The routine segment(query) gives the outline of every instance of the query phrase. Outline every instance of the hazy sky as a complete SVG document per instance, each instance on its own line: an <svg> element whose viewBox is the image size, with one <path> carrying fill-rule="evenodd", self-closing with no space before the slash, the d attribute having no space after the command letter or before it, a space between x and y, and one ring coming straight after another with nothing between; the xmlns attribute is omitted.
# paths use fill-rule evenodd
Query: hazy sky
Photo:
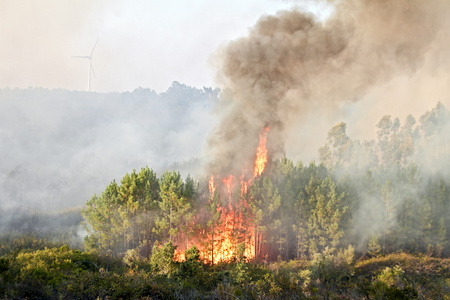
<svg viewBox="0 0 450 300"><path fill-rule="evenodd" d="M138 0L130 1L118 0L98 1L86 0L42 0L38 1L20 0L1 0L0 5L0 83L0 88L28 87L61 88L72 90L87 90L89 63L87 59L78 59L71 57L78 55L89 55L98 37L99 41L94 53L93 64L96 76L91 82L91 90L100 92L119 91L131 91L138 87L150 88L160 92L165 91L174 80L196 87L214 86L214 69L211 65L210 57L219 46L229 41L246 35L250 27L264 14L273 14L280 10L292 8L294 2L279 0L248 0L244 1L198 0L185 1L177 0ZM313 0L297 1L295 5L317 10L324 10L312 4Z"/></svg>

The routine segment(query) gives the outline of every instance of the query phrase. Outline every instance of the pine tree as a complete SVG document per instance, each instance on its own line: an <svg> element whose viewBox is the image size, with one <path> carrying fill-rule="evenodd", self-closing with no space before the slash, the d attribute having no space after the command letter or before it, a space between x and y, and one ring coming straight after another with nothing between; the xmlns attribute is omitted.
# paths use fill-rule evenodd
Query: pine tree
<svg viewBox="0 0 450 300"><path fill-rule="evenodd" d="M165 241L171 240L173 243L180 232L181 227L185 222L191 208L191 204L185 195L184 184L179 172L170 172L166 171L161 177L160 182L160 200L159 204L160 210L160 215L156 223L157 231Z"/></svg>
<svg viewBox="0 0 450 300"><path fill-rule="evenodd" d="M381 244L380 246L378 235L372 235L369 240L367 247L367 251L370 256L378 256L381 252Z"/></svg>
<svg viewBox="0 0 450 300"><path fill-rule="evenodd" d="M309 201L312 208L312 212L308 221L309 237L310 235L309 252L312 254L323 251L327 246L331 250L336 250L341 244L341 238L343 237L344 233L342 225L344 215L347 211L348 207L342 205L344 194L338 196L336 192L336 186L329 176L318 186L316 188Z"/></svg>
<svg viewBox="0 0 450 300"><path fill-rule="evenodd" d="M85 227L88 233L85 239L87 249L97 249L101 251L116 255L124 250L121 242L121 221L118 209L120 206L120 201L118 195L119 187L114 180L112 183L108 185L103 193L99 196L95 195L86 203L86 207L82 211L83 216L86 220Z"/></svg>
<svg viewBox="0 0 450 300"><path fill-rule="evenodd" d="M277 236L280 229L280 220L275 217L281 204L281 198L278 192L278 189L274 187L270 178L264 175L260 177L256 178L250 190L250 202L249 204L252 212L255 229L254 239L255 241L255 258L261 258L261 251L263 248L265 243L271 243L274 239L274 230L278 230Z"/></svg>
<svg viewBox="0 0 450 300"><path fill-rule="evenodd" d="M449 219L447 213L449 206L449 199L450 199L445 182L438 177L430 179L427 185L422 205L420 210L421 222L420 221L421 229L421 243L422 245L421 250L431 255L444 253L448 253L448 229Z"/></svg>
<svg viewBox="0 0 450 300"><path fill-rule="evenodd" d="M298 195L305 184L302 175L303 166L301 163L296 166L294 165L293 161L285 157L282 159L272 164L272 167L268 173L271 174L271 179L274 186L278 189L280 197L281 198L279 212L277 218L279 218L281 222L280 234L285 244L278 248L284 248L284 253L281 254L284 259L289 259L297 257L297 249L296 234L292 225L294 224L297 217L294 211Z"/></svg>
<svg viewBox="0 0 450 300"><path fill-rule="evenodd" d="M388 179L381 189L382 196L382 200L384 204L384 221L383 243L382 247L384 255L391 249L391 245L393 245L393 241L395 238L393 231L395 223L396 211L396 204L393 200L393 193L392 180Z"/></svg>
<svg viewBox="0 0 450 300"><path fill-rule="evenodd" d="M191 222L195 220L196 214L198 207L198 183L194 181L194 180L189 174L183 186L183 195L185 202L186 207L184 211L183 218L183 223L181 226L181 230L184 236L185 242L185 248L188 249L190 248L189 244L189 240L196 231L196 225Z"/></svg>
<svg viewBox="0 0 450 300"><path fill-rule="evenodd" d="M129 249L140 247L146 256L150 253L150 248L155 239L152 232L154 226L155 216L159 208L157 204L159 197L159 186L157 177L153 171L147 167L142 169L138 175L134 169L132 173L124 175L121 181L121 185L117 185L114 180L99 197L94 195L91 200L87 202L86 207L83 211L83 216L87 219L89 233L87 240L88 248L96 249L117 255L124 252Z"/></svg>
<svg viewBox="0 0 450 300"><path fill-rule="evenodd" d="M344 163L349 161L352 142L346 133L346 124L343 122L341 122L332 127L328 133L327 142L324 146L319 149L320 161L328 167L333 167L337 163Z"/></svg>

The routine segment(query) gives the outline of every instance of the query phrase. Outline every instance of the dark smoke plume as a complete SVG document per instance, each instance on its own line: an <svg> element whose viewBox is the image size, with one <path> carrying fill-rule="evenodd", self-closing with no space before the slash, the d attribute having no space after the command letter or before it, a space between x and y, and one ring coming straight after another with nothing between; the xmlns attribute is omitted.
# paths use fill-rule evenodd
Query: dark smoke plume
<svg viewBox="0 0 450 300"><path fill-rule="evenodd" d="M434 45L449 31L446 23L450 12L450 2L443 0L345 0L341 1L328 1L335 7L332 15L324 21L320 21L313 15L297 10L279 12L276 16L263 16L250 31L248 36L232 42L221 49L216 56L222 93L221 121L208 142L211 160L210 172L238 172L254 159L259 133L268 124L271 128L268 138L269 153L280 156L285 150L285 143L292 123L313 110L327 113L339 108L341 104L358 100L371 89L400 75L416 73L420 70L431 49L443 52L443 47Z"/></svg>

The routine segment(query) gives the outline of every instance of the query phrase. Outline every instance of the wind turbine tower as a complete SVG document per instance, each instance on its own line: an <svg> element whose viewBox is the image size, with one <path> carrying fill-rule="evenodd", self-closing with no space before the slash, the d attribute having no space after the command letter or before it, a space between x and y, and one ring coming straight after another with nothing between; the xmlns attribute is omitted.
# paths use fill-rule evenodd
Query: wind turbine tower
<svg viewBox="0 0 450 300"><path fill-rule="evenodd" d="M72 57L77 58L88 59L89 61L89 65L88 82L88 91L90 91L91 83L91 74L93 74L96 78L92 63L93 55L93 53L97 44L99 39L97 39L96 43L95 43L89 56L74 56Z"/></svg>

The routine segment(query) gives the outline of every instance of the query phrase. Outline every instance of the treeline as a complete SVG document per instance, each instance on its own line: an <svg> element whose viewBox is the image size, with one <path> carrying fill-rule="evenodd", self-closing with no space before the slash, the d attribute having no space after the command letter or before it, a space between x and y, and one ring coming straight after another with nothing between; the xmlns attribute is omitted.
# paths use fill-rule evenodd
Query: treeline
<svg viewBox="0 0 450 300"><path fill-rule="evenodd" d="M403 124L396 118L386 115L377 124L377 136L375 140L364 141L354 140L346 135L346 123L339 123L329 131L327 142L319 151L320 159L333 173L333 177L342 185L347 187L347 195L353 199L351 209L354 238L349 240L357 245L359 240L370 241L362 247L374 252L392 252L399 250L449 256L450 222L450 201L449 197L450 163L448 152L450 145L448 134L450 127L450 112L439 102L435 108L421 116L418 122L411 115L407 116Z"/></svg>
<svg viewBox="0 0 450 300"><path fill-rule="evenodd" d="M166 172L159 178L148 167L143 169L138 173L134 171L130 174L126 174L122 180L120 185L113 181L100 196L94 195L86 204L83 214L89 224L87 228L90 233L85 240L87 249L96 249L116 256L124 254L127 250L139 248L145 256L149 255L155 241L159 239L167 242L180 233L188 234L191 229L188 224L192 219L196 208L198 186L190 176L184 180L178 172Z"/></svg>
<svg viewBox="0 0 450 300"><path fill-rule="evenodd" d="M362 142L350 139L346 133L346 124L340 122L330 130L327 142L320 150L321 163L297 164L286 158L272 161L262 175L256 179L246 193L235 192L232 201L234 213L245 217L236 228L234 245L250 246L238 237L253 235L256 240L255 254L258 260L287 260L304 257L312 257L317 253L328 251L335 252L353 245L359 253L371 255L384 254L402 251L426 253L437 256L450 256L450 216L449 178L446 173L437 171L430 175L424 171L430 170L416 159L426 151L426 146L432 144L431 154L447 148L445 131L449 118L449 112L439 103L433 110L423 115L417 125L413 117L409 116L403 125L397 120L385 115L377 125L378 131L377 140ZM209 195L207 178L194 181L190 176L184 180L178 172L166 172L159 178L148 167L125 175L120 184L112 182L101 195L92 197L87 203L83 214L87 222L89 233L86 239L86 247L121 257L132 248L144 258L150 254L155 243L164 244L170 241L184 249L200 242L205 251L210 251L214 244L214 234L222 227L216 204L225 206L227 199L217 194L213 198ZM447 157L439 157L443 161L439 164L444 167L448 162ZM244 200L249 205L237 205Z"/></svg>

